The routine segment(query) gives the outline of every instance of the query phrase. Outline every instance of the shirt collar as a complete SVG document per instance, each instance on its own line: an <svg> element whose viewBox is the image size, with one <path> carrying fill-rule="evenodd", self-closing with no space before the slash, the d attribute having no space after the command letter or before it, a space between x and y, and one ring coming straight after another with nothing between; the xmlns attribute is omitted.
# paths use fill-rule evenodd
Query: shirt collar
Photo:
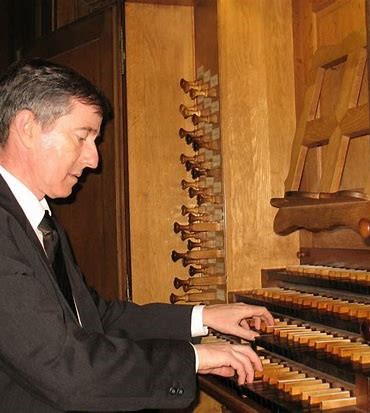
<svg viewBox="0 0 370 413"><path fill-rule="evenodd" d="M12 192L22 209L34 230L35 228L36 230L44 215L46 209L51 213L50 208L45 198L39 201L35 195L19 180L13 175L0 165L0 173L8 185Z"/></svg>

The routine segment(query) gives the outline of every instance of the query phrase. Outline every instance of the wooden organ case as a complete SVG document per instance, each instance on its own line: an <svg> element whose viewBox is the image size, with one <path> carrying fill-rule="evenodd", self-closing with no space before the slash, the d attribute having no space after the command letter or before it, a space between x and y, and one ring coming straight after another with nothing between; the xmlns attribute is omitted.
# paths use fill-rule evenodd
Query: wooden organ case
<svg viewBox="0 0 370 413"><path fill-rule="evenodd" d="M258 0L132 1L125 4L131 250L133 299L137 302L163 301L216 303L231 300L267 305L278 320L275 330L265 329L255 344L264 360L265 371L253 385L239 388L212 377L199 377L201 389L221 404L201 401L196 412L315 411L330 409L344 412L369 410L367 374L368 344L361 336L360 327L368 315L369 227L369 184L368 91L364 0Z"/></svg>
<svg viewBox="0 0 370 413"><path fill-rule="evenodd" d="M253 344L263 363L263 372L256 374L254 383L238 387L232 379L199 378L204 389L233 412L313 412L322 411L345 412L370 412L370 252L369 248L370 226L370 209L369 162L370 158L367 49L365 31L355 30L346 34L335 44L318 47L312 57L293 142L289 169L285 183L285 196L271 198L271 204L277 211L273 224L275 233L284 236L300 229L299 263L282 267L262 270L261 287L229 292L230 301L266 306L276 318L276 326L270 327L264 326L260 335ZM229 337L222 337L216 333L215 339L234 340Z"/></svg>

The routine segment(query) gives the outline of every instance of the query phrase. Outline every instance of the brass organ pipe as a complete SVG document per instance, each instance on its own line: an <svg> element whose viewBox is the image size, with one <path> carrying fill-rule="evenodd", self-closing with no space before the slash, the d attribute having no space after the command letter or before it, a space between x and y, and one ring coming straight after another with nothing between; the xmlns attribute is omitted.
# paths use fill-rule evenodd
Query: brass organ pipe
<svg viewBox="0 0 370 413"><path fill-rule="evenodd" d="M185 190L189 188L204 188L205 186L205 184L199 181L194 181L190 182L183 179L181 182L181 188Z"/></svg>
<svg viewBox="0 0 370 413"><path fill-rule="evenodd" d="M217 97L217 91L215 87L212 88L203 90L195 89L194 88L190 89L189 96L192 98L190 99L194 99L199 96L210 97Z"/></svg>
<svg viewBox="0 0 370 413"><path fill-rule="evenodd" d="M193 198L199 195L213 195L212 190L213 189L205 187L199 188L190 187L188 190L189 197L192 198Z"/></svg>
<svg viewBox="0 0 370 413"><path fill-rule="evenodd" d="M184 216L191 213L196 214L208 213L205 207L197 206L192 207L188 207L184 205L182 205L181 210L182 215Z"/></svg>
<svg viewBox="0 0 370 413"><path fill-rule="evenodd" d="M215 151L219 152L221 149L221 144L220 139L214 140L204 141L199 139L197 140L192 140L192 144L193 150L197 152L201 149L206 149Z"/></svg>
<svg viewBox="0 0 370 413"><path fill-rule="evenodd" d="M204 114L199 114L194 113L192 116L192 121L195 126L199 124L201 122L211 123L214 124L218 122L218 118L217 114L206 115Z"/></svg>
<svg viewBox="0 0 370 413"><path fill-rule="evenodd" d="M175 221L174 226L174 231L175 233L179 233L180 231L199 232L216 231L220 231L222 230L222 226L220 223L216 222L199 223L189 224L181 224Z"/></svg>
<svg viewBox="0 0 370 413"><path fill-rule="evenodd" d="M197 197L197 201L198 205L201 205L209 203L214 204L222 204L222 196L220 195L210 195L198 194Z"/></svg>
<svg viewBox="0 0 370 413"><path fill-rule="evenodd" d="M173 304L179 301L192 302L198 302L209 301L217 299L217 292L213 291L209 292L208 292L185 294L180 296L180 295L171 294L170 298L170 302Z"/></svg>
<svg viewBox="0 0 370 413"><path fill-rule="evenodd" d="M215 240L208 240L200 241L202 240L197 241L193 241L189 239L187 243L188 250L191 250L195 248L214 248L216 247L216 243Z"/></svg>
<svg viewBox="0 0 370 413"><path fill-rule="evenodd" d="M186 156L185 154L181 154L180 157L180 162L183 164L185 164L187 160L188 161L198 163L205 161L205 155L203 154L199 154L192 156Z"/></svg>
<svg viewBox="0 0 370 413"><path fill-rule="evenodd" d="M182 88L185 93L188 93L191 89L196 90L202 90L202 88L208 89L208 83L204 83L202 80L188 81L183 78L180 80L180 84L181 90Z"/></svg>
<svg viewBox="0 0 370 413"><path fill-rule="evenodd" d="M172 252L171 257L174 262L178 261L180 259L197 259L195 260L202 259L207 259L222 258L224 254L223 255L223 250L217 249L206 249L204 250L193 250L182 253L178 252L174 250Z"/></svg>
<svg viewBox="0 0 370 413"><path fill-rule="evenodd" d="M200 275L201 274L206 275L204 274L211 275L215 275L217 272L214 264L208 264L198 264L197 268L192 265L191 264L188 270L189 276L193 277L194 276L198 274Z"/></svg>
<svg viewBox="0 0 370 413"><path fill-rule="evenodd" d="M210 258L206 259L202 259L190 258L186 257L182 259L182 264L185 268L186 267L189 265L199 265L199 266L204 264L207 263Z"/></svg>
<svg viewBox="0 0 370 413"><path fill-rule="evenodd" d="M188 221L189 223L202 222L209 222L213 221L213 217L208 214L201 214L197 215L193 214L189 214L188 217Z"/></svg>
<svg viewBox="0 0 370 413"><path fill-rule="evenodd" d="M208 237L207 232L193 232L181 231L181 240L184 241L188 239L195 239L204 240L208 239Z"/></svg>
<svg viewBox="0 0 370 413"><path fill-rule="evenodd" d="M201 169L193 168L191 171L192 178L195 180L203 176L206 177L220 178L222 177L222 173L220 168L206 169Z"/></svg>
<svg viewBox="0 0 370 413"><path fill-rule="evenodd" d="M188 161L185 162L185 167L187 171L198 170L205 170L209 169L211 170L213 166L213 162L210 161L206 162L196 162L188 160Z"/></svg>
<svg viewBox="0 0 370 413"><path fill-rule="evenodd" d="M174 285L176 289L178 289L182 287L185 292L189 291L192 287L216 285L222 285L226 283L226 276L220 275L216 276L200 277L191 278L184 280L175 277L174 281Z"/></svg>
<svg viewBox="0 0 370 413"><path fill-rule="evenodd" d="M179 137L182 138L186 138L188 135L196 137L200 137L204 135L203 129L195 129L190 131L188 130L183 129L185 128L180 128L179 131Z"/></svg>
<svg viewBox="0 0 370 413"><path fill-rule="evenodd" d="M200 109L199 106L188 107L183 104L182 103L179 107L179 110L182 115L185 119L194 116L202 118L202 117L209 116L209 111L208 109L204 110Z"/></svg>

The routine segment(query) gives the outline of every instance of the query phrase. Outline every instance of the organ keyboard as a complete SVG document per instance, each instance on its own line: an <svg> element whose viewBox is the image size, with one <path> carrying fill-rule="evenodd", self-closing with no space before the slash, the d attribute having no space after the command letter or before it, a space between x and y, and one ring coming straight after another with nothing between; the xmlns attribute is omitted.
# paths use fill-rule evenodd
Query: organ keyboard
<svg viewBox="0 0 370 413"><path fill-rule="evenodd" d="M300 250L302 265L289 266L285 268L262 270L262 287L237 292L229 293L229 301L240 302L256 305L265 305L272 313L276 320L274 326L262 326L259 337L251 344L259 355L263 364L263 373L256 372L254 383L238 386L235 380L208 376L200 378L201 388L233 412L316 412L329 410L335 412L370 412L369 382L370 372L370 336L369 332L370 318L370 271L368 251L357 251L351 266L346 266L343 260L350 252L335 250L329 252L313 250ZM236 340L227 336L227 340Z"/></svg>

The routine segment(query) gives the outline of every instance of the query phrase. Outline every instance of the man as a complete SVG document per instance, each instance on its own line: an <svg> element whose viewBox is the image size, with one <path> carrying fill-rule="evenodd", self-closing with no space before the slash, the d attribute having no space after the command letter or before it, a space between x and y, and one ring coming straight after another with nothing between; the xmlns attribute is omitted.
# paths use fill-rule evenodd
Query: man
<svg viewBox="0 0 370 413"><path fill-rule="evenodd" d="M95 142L109 107L103 95L88 81L70 69L38 59L13 64L0 80L0 329L0 412L5 413L46 413L72 411L123 411L150 408L183 408L190 404L196 393L196 374L212 373L227 376L237 375L239 384L252 381L254 369L261 370L261 362L249 346L224 344L210 345L191 344L192 336L206 334L207 327L252 340L258 333L249 330L247 319L253 317L258 328L261 320L272 325L272 315L264 308L240 304L190 307L161 304L139 306L132 303L106 302L84 284L82 276L74 260L63 229L49 215L50 210L45 197L54 198L67 197L85 168L97 168L98 156Z"/></svg>

